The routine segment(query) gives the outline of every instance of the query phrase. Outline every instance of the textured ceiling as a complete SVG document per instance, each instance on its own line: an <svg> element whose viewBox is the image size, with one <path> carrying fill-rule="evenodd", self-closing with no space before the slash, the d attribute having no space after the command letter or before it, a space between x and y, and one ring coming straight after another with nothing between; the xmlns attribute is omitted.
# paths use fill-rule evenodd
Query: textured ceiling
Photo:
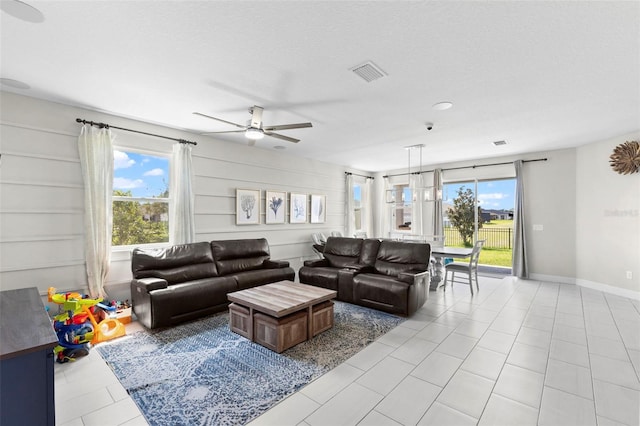
<svg viewBox="0 0 640 426"><path fill-rule="evenodd" d="M250 118L247 107L262 105L266 125L311 121L314 127L280 132L302 140L296 145L266 137L254 149L270 149L285 144L287 153L375 172L407 167L406 146L425 143L424 165L576 146L640 130L640 1L583 2L329 1L26 1L44 13L45 23L32 24L1 12L1 76L29 83L31 90L2 89L200 133L209 131L232 130L229 126L191 114L194 110L243 125ZM371 60L389 75L367 84L349 69ZM434 111L432 105L441 101L454 102L453 109ZM247 143L241 135L219 135L219 139ZM497 148L490 142L504 139L508 144ZM425 122L434 122L433 131L426 131ZM207 136L193 138L207 144Z"/></svg>

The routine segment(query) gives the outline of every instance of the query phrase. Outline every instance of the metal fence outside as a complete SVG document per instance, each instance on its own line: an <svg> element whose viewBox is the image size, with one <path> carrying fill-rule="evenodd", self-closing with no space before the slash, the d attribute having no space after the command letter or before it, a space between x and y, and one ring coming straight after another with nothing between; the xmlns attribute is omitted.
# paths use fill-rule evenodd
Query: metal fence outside
<svg viewBox="0 0 640 426"><path fill-rule="evenodd" d="M512 249L513 239L513 232L512 228L490 227L478 229L478 239L482 240L482 239L486 240L484 247L489 248ZM448 246L457 246L463 244L463 240L457 228L453 227L444 227L445 243Z"/></svg>

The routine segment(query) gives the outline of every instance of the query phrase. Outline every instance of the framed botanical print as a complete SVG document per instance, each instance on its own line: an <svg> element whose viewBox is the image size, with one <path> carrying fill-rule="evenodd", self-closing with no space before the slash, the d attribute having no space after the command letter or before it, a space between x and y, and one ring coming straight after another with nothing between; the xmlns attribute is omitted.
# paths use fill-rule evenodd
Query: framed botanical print
<svg viewBox="0 0 640 426"><path fill-rule="evenodd" d="M260 224L260 190L242 189L236 189L236 225Z"/></svg>
<svg viewBox="0 0 640 426"><path fill-rule="evenodd" d="M272 191L267 190L265 200L265 224L284 224L286 215L286 192Z"/></svg>
<svg viewBox="0 0 640 426"><path fill-rule="evenodd" d="M326 219L326 195L321 195L311 194L311 212L310 221L312 223L325 223Z"/></svg>
<svg viewBox="0 0 640 426"><path fill-rule="evenodd" d="M290 193L290 223L294 224L297 223L307 223L307 194Z"/></svg>

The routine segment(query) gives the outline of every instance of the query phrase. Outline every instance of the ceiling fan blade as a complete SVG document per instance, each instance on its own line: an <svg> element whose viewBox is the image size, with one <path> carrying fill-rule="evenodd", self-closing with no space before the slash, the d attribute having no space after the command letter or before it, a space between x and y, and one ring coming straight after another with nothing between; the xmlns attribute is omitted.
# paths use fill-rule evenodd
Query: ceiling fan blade
<svg viewBox="0 0 640 426"><path fill-rule="evenodd" d="M264 127L263 130L268 131L275 131L292 129L303 128L307 128L312 127L312 123L296 123L298 124L277 125Z"/></svg>
<svg viewBox="0 0 640 426"><path fill-rule="evenodd" d="M264 134L268 136L284 140L290 142L294 143L298 143L299 141L299 139L292 138L287 136L275 133L265 131Z"/></svg>
<svg viewBox="0 0 640 426"><path fill-rule="evenodd" d="M246 126L231 122L221 119L211 116L197 112L193 112L193 114L197 115L211 119L225 123L235 126L239 128L245 129L248 127Z"/></svg>
<svg viewBox="0 0 640 426"><path fill-rule="evenodd" d="M262 128L262 120L263 108L258 106L253 106L250 110L252 114L251 123L251 127L257 128L258 129Z"/></svg>
<svg viewBox="0 0 640 426"><path fill-rule="evenodd" d="M243 130L235 130L231 131L220 131L210 132L200 133L203 135L222 134L227 133L244 133L247 131Z"/></svg>

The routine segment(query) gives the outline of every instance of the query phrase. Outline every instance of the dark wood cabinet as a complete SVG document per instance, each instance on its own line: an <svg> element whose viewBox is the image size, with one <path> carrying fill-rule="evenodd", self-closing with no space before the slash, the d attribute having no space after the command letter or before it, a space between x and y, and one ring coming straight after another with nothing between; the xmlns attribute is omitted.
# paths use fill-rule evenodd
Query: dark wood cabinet
<svg viewBox="0 0 640 426"><path fill-rule="evenodd" d="M34 287L23 289L0 291L0 409L2 426L19 425L55 425L54 384L54 361L53 348L57 345L58 341L37 289Z"/></svg>

